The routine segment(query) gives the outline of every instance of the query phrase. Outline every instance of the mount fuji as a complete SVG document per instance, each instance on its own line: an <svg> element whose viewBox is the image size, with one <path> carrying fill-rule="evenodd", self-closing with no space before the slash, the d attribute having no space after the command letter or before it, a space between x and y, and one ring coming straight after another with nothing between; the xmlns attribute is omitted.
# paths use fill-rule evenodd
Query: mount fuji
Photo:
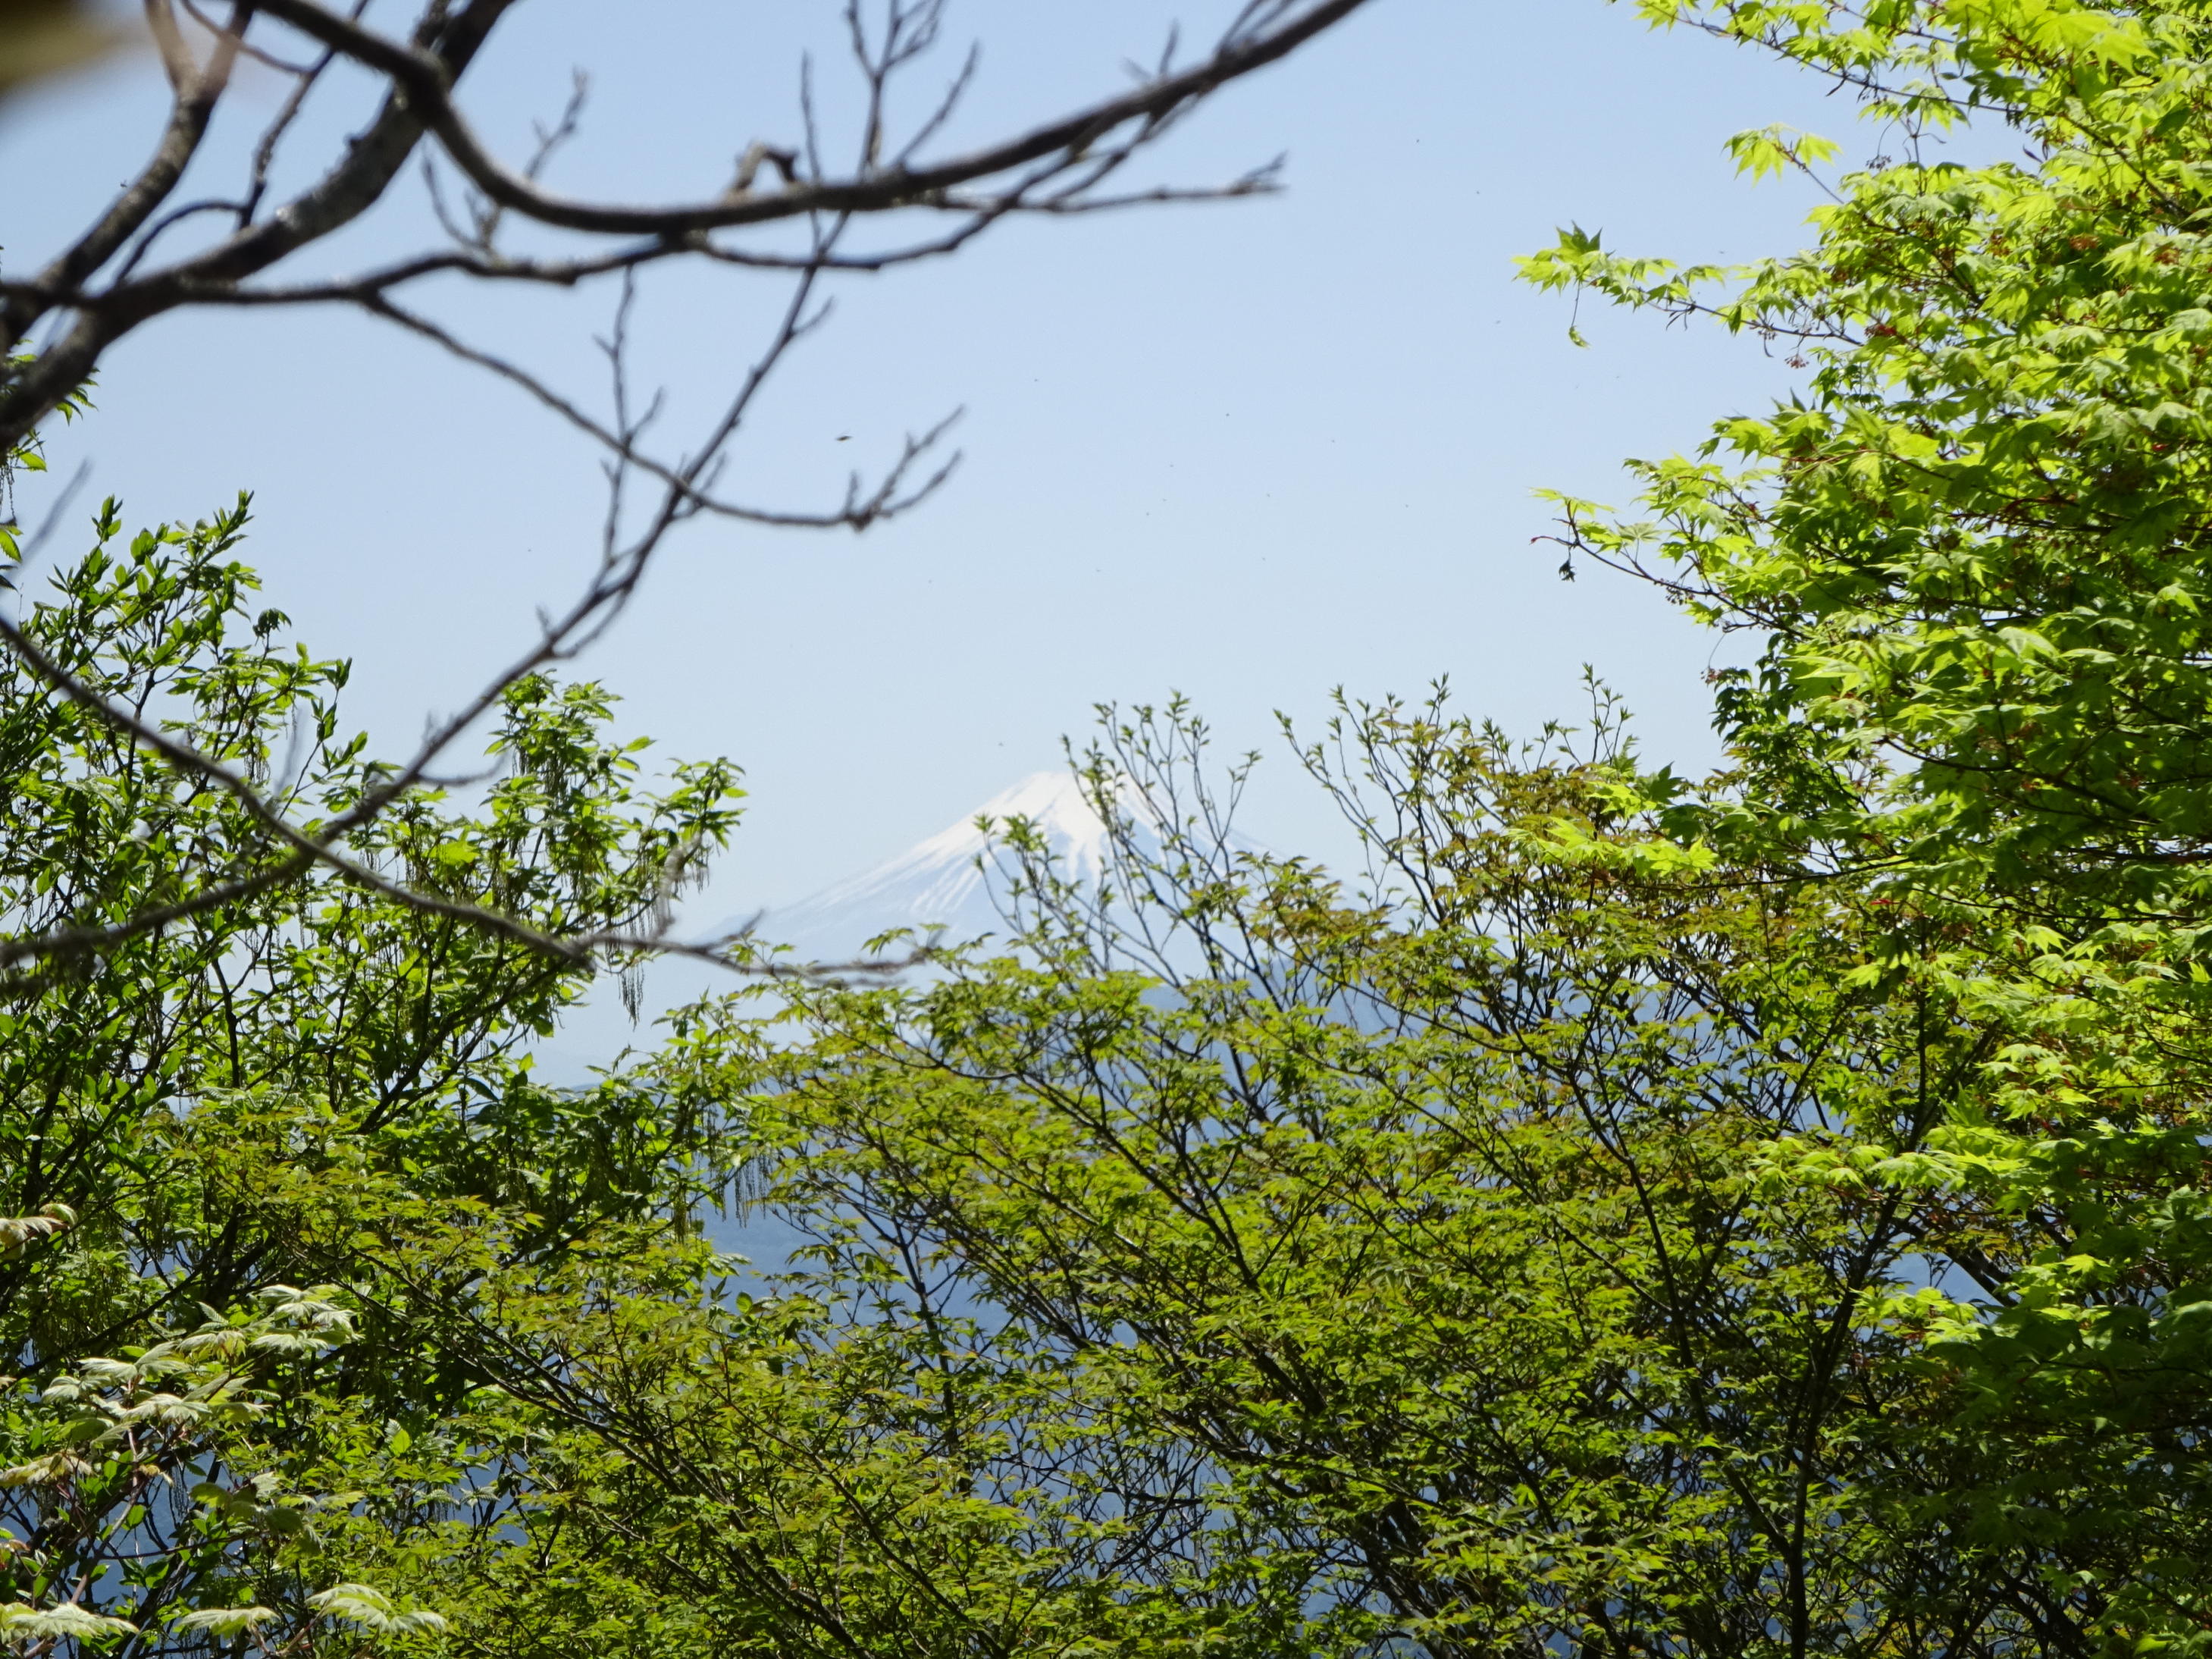
<svg viewBox="0 0 2212 1659"><path fill-rule="evenodd" d="M895 928L911 927L922 933L941 927L948 941L1006 934L1009 878L999 860L1006 821L1020 817L1033 824L1064 877L1079 886L1096 886L1106 874L1111 850L1109 831L1074 775L1067 772L1038 772L995 795L960 820L879 865L788 906L768 911L755 926L757 937L791 947L797 961L842 962L859 957L867 939ZM1142 800L1130 789L1119 804L1133 820L1139 839L1153 835ZM993 821L992 834L978 827L978 818Z"/></svg>
<svg viewBox="0 0 2212 1659"><path fill-rule="evenodd" d="M756 939L789 947L787 963L848 963L865 958L867 940L901 927L925 935L940 927L947 942L1007 935L1005 906L1011 895L1000 840L1006 820L1018 817L1032 823L1066 879L1095 886L1105 874L1110 852L1110 834L1072 772L1034 773L986 801L962 819L872 868L788 905L684 930L690 938L726 936L750 924ZM579 1084L629 1046L665 1012L733 987L727 975L699 962L671 957L649 965L640 978L635 1015L608 985L565 1016L558 1042L537 1047L542 1075ZM1140 846L1158 844L1144 804L1133 788L1121 798ZM994 835L978 829L979 817L993 821Z"/></svg>
<svg viewBox="0 0 2212 1659"><path fill-rule="evenodd" d="M750 924L756 939L789 947L785 962L838 963L864 959L868 939L902 927L923 936L939 927L947 943L1008 935L1006 910L1012 894L1003 837L1006 821L1020 817L1033 824L1062 877L1079 888L1097 888L1109 872L1113 838L1075 775L1064 771L1032 773L950 825L873 867L793 903L684 931L691 938L726 936ZM637 1042L659 1014L732 987L729 976L702 963L671 957L652 964L642 975L634 1015L608 985L565 1017L558 1042L538 1046L542 1073L564 1083L586 1081L593 1069ZM1131 837L1140 855L1159 850L1161 826L1134 786L1124 786L1117 805L1131 821ZM1231 845L1256 852L1261 844L1232 833ZM991 834L978 827L979 818L992 821Z"/></svg>

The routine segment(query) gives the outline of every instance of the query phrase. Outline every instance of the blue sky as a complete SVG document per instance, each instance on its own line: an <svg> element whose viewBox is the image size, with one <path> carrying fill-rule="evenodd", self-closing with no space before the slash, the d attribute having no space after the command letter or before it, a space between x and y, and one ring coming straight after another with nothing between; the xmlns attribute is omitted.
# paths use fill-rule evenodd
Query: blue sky
<svg viewBox="0 0 2212 1659"><path fill-rule="evenodd" d="M1272 199L1011 226L957 260L844 284L831 327L782 371L736 473L757 496L804 502L957 404L967 462L947 492L911 519L854 538L694 526L586 669L624 696L624 722L671 755L729 754L747 769L750 819L702 909L711 915L791 898L873 863L1055 757L1097 702L1191 695L1229 750L1270 750L1249 827L1279 848L1331 846L1322 807L1291 782L1272 712L1313 723L1334 684L1370 697L1449 676L1464 706L1522 728L1576 708L1585 661L1630 697L1650 751L1694 763L1711 754L1700 675L1716 647L1649 592L1595 573L1562 585L1537 485L1618 500L1620 459L1692 446L1713 420L1785 391L1787 373L1753 343L1583 308L1577 349L1565 304L1516 285L1511 260L1576 221L1620 247L1695 258L1747 258L1799 246L1813 195L1802 180L1753 187L1734 179L1723 141L1737 130L1781 120L1866 145L1824 85L1689 33L1656 35L1604 0L1381 0L1333 37L1207 106L1157 154L1157 175L1207 183L1287 151L1286 192ZM125 343L103 370L96 417L53 445L58 477L83 458L137 520L195 515L248 486L258 501L249 556L314 648L356 659L350 712L392 750L528 635L535 607L565 597L592 556L600 489L590 450L516 395L383 328L337 313L172 316ZM637 0L622 8L532 0L472 75L470 108L512 150L586 67L595 97L555 183L673 197L717 186L750 137L790 136L798 52L828 40L834 4ZM155 65L130 58L12 104L0 119L6 264L29 268L143 156L161 112ZM1150 58L1178 15L1197 40L1231 9L1199 1L953 0L949 34L985 46L967 130L979 135L1116 86L1123 57ZM641 296L641 356L678 418L700 412L754 352L775 291L724 272L653 276ZM437 292L427 302L588 394L610 298ZM421 237L419 210L397 203L328 254L341 269ZM337 95L313 131L341 133L363 105Z"/></svg>

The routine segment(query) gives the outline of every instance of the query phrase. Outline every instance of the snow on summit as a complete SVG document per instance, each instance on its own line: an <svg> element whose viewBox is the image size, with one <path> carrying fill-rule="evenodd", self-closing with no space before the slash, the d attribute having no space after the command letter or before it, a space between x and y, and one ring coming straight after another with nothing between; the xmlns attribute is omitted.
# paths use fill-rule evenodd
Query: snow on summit
<svg viewBox="0 0 2212 1659"><path fill-rule="evenodd" d="M893 929L944 927L951 941L1006 934L1005 854L975 826L980 817L1000 826L1017 816L1035 823L1068 879L1096 884L1105 872L1109 848L1108 830L1071 773L1035 773L988 799L942 830L855 877L758 916L754 934L760 941L793 947L787 962L843 963L860 957L867 940ZM540 1051L543 1075L580 1085L634 1040L637 1024L610 993L565 1018L561 1046ZM652 965L645 1005L654 1013L729 990L734 982L717 969L674 957ZM1124 788L1123 801L1149 851L1158 844L1150 832L1151 815L1133 788ZM755 918L750 912L725 919L694 937L726 935Z"/></svg>
<svg viewBox="0 0 2212 1659"><path fill-rule="evenodd" d="M1080 884L1096 884L1104 873L1109 853L1109 832L1075 776L1066 771L1042 771L1024 778L943 830L872 869L766 915L757 930L760 938L794 946L799 957L817 960L846 960L859 953L866 940L893 928L944 927L953 940L1004 932L1005 876L997 867L996 842L1008 819L1030 820L1049 847L1063 875ZM981 817L998 828L988 836L976 824ZM1142 819L1142 804L1127 797L1127 808Z"/></svg>

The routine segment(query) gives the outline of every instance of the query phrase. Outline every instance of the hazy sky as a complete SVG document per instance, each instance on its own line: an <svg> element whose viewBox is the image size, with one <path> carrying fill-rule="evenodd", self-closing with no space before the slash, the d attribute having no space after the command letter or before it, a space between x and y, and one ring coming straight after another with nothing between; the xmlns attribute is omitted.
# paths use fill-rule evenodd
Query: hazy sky
<svg viewBox="0 0 2212 1659"><path fill-rule="evenodd" d="M960 476L915 517L855 539L694 526L588 669L624 696L624 721L672 755L729 754L747 769L751 816L704 908L713 915L801 895L920 838L1056 755L1098 702L1191 694L1229 749L1276 748L1272 710L1313 720L1334 684L1370 697L1449 674L1465 706L1522 727L1577 708L1579 666L1592 662L1640 711L1647 749L1694 761L1711 753L1700 676L1715 647L1645 591L1595 573L1561 585L1536 485L1618 499L1620 457L1671 452L1788 383L1756 343L1583 307L1587 351L1569 343L1567 303L1516 286L1511 261L1573 220L1634 251L1741 259L1801 244L1808 189L1736 182L1722 141L1777 119L1853 140L1850 108L1802 76L1694 35L1656 36L1603 0L1382 0L1334 35L1209 106L1158 153L1157 175L1207 183L1287 151L1286 193L1273 199L1011 226L955 261L844 284L830 331L787 366L732 475L754 496L801 504L834 495L843 469L963 404ZM524 399L398 334L336 313L173 316L131 338L106 364L94 420L52 444L58 477L84 457L137 520L194 515L250 486L258 506L248 555L314 649L357 659L350 711L392 750L528 635L535 607L568 595L594 551L601 487L591 451ZM832 1L533 0L502 27L471 82L469 105L512 153L581 65L594 81L583 137L552 175L562 187L676 197L715 189L750 138L792 137L798 52L831 40ZM143 157L161 113L158 71L137 58L12 103L0 117L0 240L9 270L29 269ZM985 48L965 131L977 136L1121 84L1123 57L1152 58L1175 16L1199 40L1233 9L1215 0L952 0L951 44ZM752 356L776 291L726 272L653 276L641 296L641 349L678 418L697 416ZM601 384L591 343L611 300L443 291L426 303L507 345L583 396ZM1278 848L1309 845L1322 820L1277 758L1250 827ZM344 269L422 235L419 210L403 204L350 234L327 263ZM302 167L366 107L343 84L291 153Z"/></svg>

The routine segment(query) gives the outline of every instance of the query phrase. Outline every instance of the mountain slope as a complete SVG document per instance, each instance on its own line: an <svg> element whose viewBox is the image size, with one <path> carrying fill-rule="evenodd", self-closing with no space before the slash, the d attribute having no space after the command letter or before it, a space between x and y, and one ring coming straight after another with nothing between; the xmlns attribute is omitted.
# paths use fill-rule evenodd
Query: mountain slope
<svg viewBox="0 0 2212 1659"><path fill-rule="evenodd" d="M799 957L823 961L848 960L860 954L866 939L893 928L943 927L951 940L1005 933L1007 886L996 835L987 836L976 824L986 817L1002 830L1006 819L1030 819L1050 848L1063 875L1081 884L1096 884L1105 872L1109 850L1109 831L1074 777L1066 772L1039 772L1001 792L963 818L880 865L785 908L769 911L755 930L762 939L792 945ZM1133 799L1127 805L1133 813L1142 810Z"/></svg>

